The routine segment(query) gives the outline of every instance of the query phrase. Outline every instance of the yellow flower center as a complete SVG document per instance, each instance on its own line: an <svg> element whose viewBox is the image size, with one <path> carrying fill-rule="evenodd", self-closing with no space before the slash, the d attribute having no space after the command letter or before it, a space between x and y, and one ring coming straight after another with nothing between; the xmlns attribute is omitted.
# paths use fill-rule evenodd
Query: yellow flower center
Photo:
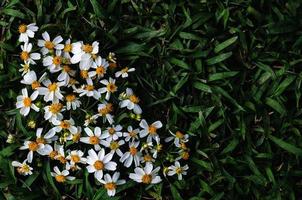
<svg viewBox="0 0 302 200"><path fill-rule="evenodd" d="M146 184L150 184L152 180L152 176L148 174L146 174L142 176L142 182Z"/></svg>
<svg viewBox="0 0 302 200"><path fill-rule="evenodd" d="M28 145L29 150L32 151L36 151L38 148L39 147L37 142L32 141L32 143L31 141Z"/></svg>
<svg viewBox="0 0 302 200"><path fill-rule="evenodd" d="M74 163L78 163L80 161L80 157L77 155L71 155L71 159Z"/></svg>
<svg viewBox="0 0 302 200"><path fill-rule="evenodd" d="M129 132L130 137L136 137L137 133L133 131Z"/></svg>
<svg viewBox="0 0 302 200"><path fill-rule="evenodd" d="M99 144L99 138L95 136L90 136L89 139L90 144L97 145L95 144Z"/></svg>
<svg viewBox="0 0 302 200"><path fill-rule="evenodd" d="M63 107L64 106L60 103L54 103L50 105L49 110L51 112L54 114L56 114L60 112Z"/></svg>
<svg viewBox="0 0 302 200"><path fill-rule="evenodd" d="M70 94L65 97L67 102L71 102L75 100L76 98L77 97L73 94Z"/></svg>
<svg viewBox="0 0 302 200"><path fill-rule="evenodd" d="M115 150L119 148L119 146L118 142L114 141L110 143L110 148L111 150Z"/></svg>
<svg viewBox="0 0 302 200"><path fill-rule="evenodd" d="M65 182L66 179L65 176L61 175L56 175L58 176L55 176L56 181L60 183Z"/></svg>
<svg viewBox="0 0 302 200"><path fill-rule="evenodd" d="M186 151L181 154L181 155L184 160L188 160L190 155L189 156L189 152Z"/></svg>
<svg viewBox="0 0 302 200"><path fill-rule="evenodd" d="M108 131L110 135L113 135L115 133L115 129L113 128L109 128Z"/></svg>
<svg viewBox="0 0 302 200"><path fill-rule="evenodd" d="M151 156L147 154L148 155L144 155L144 161L147 162L151 162L152 161L152 157Z"/></svg>
<svg viewBox="0 0 302 200"><path fill-rule="evenodd" d="M66 120L62 121L61 120L60 126L62 129L66 129L70 128L70 123Z"/></svg>
<svg viewBox="0 0 302 200"><path fill-rule="evenodd" d="M33 81L31 85L32 89L36 89L36 88L40 87L40 83L38 81L34 81L34 83Z"/></svg>
<svg viewBox="0 0 302 200"><path fill-rule="evenodd" d="M88 78L88 70L81 70L80 72L80 76L84 79Z"/></svg>
<svg viewBox="0 0 302 200"><path fill-rule="evenodd" d="M63 51L66 52L71 52L72 50L72 45L70 44L65 44Z"/></svg>
<svg viewBox="0 0 302 200"><path fill-rule="evenodd" d="M180 139L183 139L184 137L183 133L182 133L179 131L176 132L176 137Z"/></svg>
<svg viewBox="0 0 302 200"><path fill-rule="evenodd" d="M19 33L25 33L27 30L27 25L23 24L21 24L18 28Z"/></svg>
<svg viewBox="0 0 302 200"><path fill-rule="evenodd" d="M161 144L158 144L156 147L156 149L159 153L162 149L163 145Z"/></svg>
<svg viewBox="0 0 302 200"><path fill-rule="evenodd" d="M92 85L88 85L84 88L88 91L93 91L94 90L94 86Z"/></svg>
<svg viewBox="0 0 302 200"><path fill-rule="evenodd" d="M139 98L137 96L133 95L132 94L129 98L129 100L135 104L137 104L139 102Z"/></svg>
<svg viewBox="0 0 302 200"><path fill-rule="evenodd" d="M105 71L105 68L102 66L98 66L96 69L96 73L99 75L104 75Z"/></svg>
<svg viewBox="0 0 302 200"><path fill-rule="evenodd" d="M116 189L116 184L112 182L108 183L107 183L103 186L108 190L112 190Z"/></svg>
<svg viewBox="0 0 302 200"><path fill-rule="evenodd" d="M93 166L94 166L96 170L103 170L104 169L104 165L102 161L99 160L95 162Z"/></svg>
<svg viewBox="0 0 302 200"><path fill-rule="evenodd" d="M49 84L48 88L50 92L52 92L56 91L56 90L58 87L56 83L51 83L53 84Z"/></svg>
<svg viewBox="0 0 302 200"><path fill-rule="evenodd" d="M54 44L50 41L45 41L45 42L44 46L48 49L50 50L54 48Z"/></svg>
<svg viewBox="0 0 302 200"><path fill-rule="evenodd" d="M61 63L61 57L60 56L57 56L53 57L53 64L58 65L62 64Z"/></svg>
<svg viewBox="0 0 302 200"><path fill-rule="evenodd" d="M114 83L110 83L106 86L108 91L112 93L116 92L117 88L117 87Z"/></svg>
<svg viewBox="0 0 302 200"><path fill-rule="evenodd" d="M22 164L22 169L24 173L25 171L27 174L30 170L30 166L26 164Z"/></svg>
<svg viewBox="0 0 302 200"><path fill-rule="evenodd" d="M150 125L148 129L150 134L152 135L156 134L157 129L154 125Z"/></svg>
<svg viewBox="0 0 302 200"><path fill-rule="evenodd" d="M29 58L29 53L26 51L22 51L20 55L20 58L23 60L28 60Z"/></svg>
<svg viewBox="0 0 302 200"><path fill-rule="evenodd" d="M32 102L32 101L29 97L25 97L23 100L23 103L25 107L30 107Z"/></svg>
<svg viewBox="0 0 302 200"><path fill-rule="evenodd" d="M56 151L52 151L49 155L50 158L52 159L56 158L54 157L58 155L58 152Z"/></svg>
<svg viewBox="0 0 302 200"><path fill-rule="evenodd" d="M71 70L70 66L66 65L63 66L63 71L68 73L68 72L72 71Z"/></svg>
<svg viewBox="0 0 302 200"><path fill-rule="evenodd" d="M124 73L128 72L128 67L126 67L121 70L123 74Z"/></svg>
<svg viewBox="0 0 302 200"><path fill-rule="evenodd" d="M92 45L86 44L84 46L83 44L82 50L86 53L90 53L94 50L93 49Z"/></svg>
<svg viewBox="0 0 302 200"><path fill-rule="evenodd" d="M46 144L46 142L44 138L42 137L38 137L37 139L36 137L36 142L39 144Z"/></svg>
<svg viewBox="0 0 302 200"><path fill-rule="evenodd" d="M79 133L75 133L77 134L74 134L72 138L73 142L78 142L80 139L81 134Z"/></svg>
<svg viewBox="0 0 302 200"><path fill-rule="evenodd" d="M181 174L183 171L181 167L178 167L176 170L176 172L177 174Z"/></svg>
<svg viewBox="0 0 302 200"><path fill-rule="evenodd" d="M136 155L137 153L137 149L133 146L129 148L129 151L132 156Z"/></svg>

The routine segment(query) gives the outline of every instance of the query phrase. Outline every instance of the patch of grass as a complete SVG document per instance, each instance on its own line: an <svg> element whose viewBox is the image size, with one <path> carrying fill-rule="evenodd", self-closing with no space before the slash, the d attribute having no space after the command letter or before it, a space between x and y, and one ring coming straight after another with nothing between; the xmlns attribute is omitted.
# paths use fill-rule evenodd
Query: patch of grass
<svg viewBox="0 0 302 200"><path fill-rule="evenodd" d="M215 1L199 0L159 1L113 0L109 1L87 0L60 0L56 1L36 0L23 1L19 0L5 0L0 3L0 186L0 199L38 199L45 197L52 199L61 195L71 199L104 199L105 193L103 189L91 187L93 180L84 173L77 183L59 186L52 182L49 172L49 165L41 163L41 170L45 175L38 174L18 182L9 163L18 157L13 151L19 146L6 144L6 140L8 133L27 134L26 120L22 120L15 109L16 96L20 88L20 76L18 63L17 30L19 24L35 22L41 27L41 31L48 29L52 34L65 33L64 37L70 36L90 42L96 40L100 41L100 50L105 56L109 52L115 52L122 64L135 67L137 71L130 81L137 84L138 92L141 97L143 108L150 117L161 120L166 126L162 134L168 133L168 129L181 130L191 135L190 150L189 173L183 181L168 182L149 189L129 183L120 194L121 198L134 199L156 198L161 199L191 199L295 199L301 197L302 185L301 158L302 154L301 85L302 9L301 4L294 0L282 1L258 1L246 0Z"/></svg>

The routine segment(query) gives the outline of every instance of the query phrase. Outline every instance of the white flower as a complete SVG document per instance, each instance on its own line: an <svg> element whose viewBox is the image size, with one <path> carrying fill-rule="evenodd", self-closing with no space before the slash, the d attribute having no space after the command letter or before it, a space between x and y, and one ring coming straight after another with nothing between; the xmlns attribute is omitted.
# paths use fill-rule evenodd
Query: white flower
<svg viewBox="0 0 302 200"><path fill-rule="evenodd" d="M71 63L74 64L75 64L83 60L86 61L92 62L92 57L98 53L99 49L99 43L95 41L95 42L92 43L92 45L88 44L84 44L81 42L79 42L75 43L72 49L72 53L74 54L71 59Z"/></svg>
<svg viewBox="0 0 302 200"><path fill-rule="evenodd" d="M34 38L35 33L38 29L38 28L35 23L32 23L28 25L22 24L18 27L18 30L20 34L19 38L19 42L22 42L27 43L29 39L30 38Z"/></svg>
<svg viewBox="0 0 302 200"><path fill-rule="evenodd" d="M55 131L56 132L61 132L63 130L67 130L71 133L73 134L77 133L77 129L74 125L75 123L73 119L71 118L68 120L56 120L56 119L52 121L53 125L54 125L56 126L51 129Z"/></svg>
<svg viewBox="0 0 302 200"><path fill-rule="evenodd" d="M108 127L107 130L104 131L103 138L104 138L109 142L113 141L111 140L116 140L123 135L121 131L122 130L122 126L120 125L112 125L112 127Z"/></svg>
<svg viewBox="0 0 302 200"><path fill-rule="evenodd" d="M27 163L27 159L26 159L21 163L17 161L13 161L12 164L13 167L17 167L17 169L18 173L25 176L30 175L32 175L32 172L33 168L29 165Z"/></svg>
<svg viewBox="0 0 302 200"><path fill-rule="evenodd" d="M167 174L168 176L172 176L176 174L177 174L178 178L178 180L182 180L182 175L186 175L187 174L186 169L187 171L189 167L187 166L189 165L184 165L186 166L181 167L179 162L177 161L175 161L175 164L170 166L171 167L168 167L169 170Z"/></svg>
<svg viewBox="0 0 302 200"><path fill-rule="evenodd" d="M106 121L106 120L110 123L108 124L112 124L114 121L113 116L109 113L113 111L113 108L112 103L107 103L105 100L103 103L98 105L98 113L99 111L98 115L102 117L103 117L103 123L107 122Z"/></svg>
<svg viewBox="0 0 302 200"><path fill-rule="evenodd" d="M53 169L54 169L54 172L51 172L51 176L55 177L56 181L60 183L62 183L66 181L67 180L73 180L76 178L72 176L67 176L69 175L69 171L67 170L63 170L62 173L56 165Z"/></svg>
<svg viewBox="0 0 302 200"><path fill-rule="evenodd" d="M81 103L81 101L77 98L75 94L70 94L65 96L66 104L66 109L69 110L75 110L80 107Z"/></svg>
<svg viewBox="0 0 302 200"><path fill-rule="evenodd" d="M126 168L130 167L134 159L134 162L135 166L139 166L139 164L141 152L139 152L138 148L139 142L132 142L130 143L129 144L129 150L123 154L121 158L120 157L120 162L124 163L124 166L128 167Z"/></svg>
<svg viewBox="0 0 302 200"><path fill-rule="evenodd" d="M35 72L36 71L28 71L30 72L26 73L21 81L21 83L28 85L31 85L32 89L35 90L39 87L41 86L41 82L44 81L47 75L47 73L45 73L41 76L39 80L37 80L37 76Z"/></svg>
<svg viewBox="0 0 302 200"><path fill-rule="evenodd" d="M68 38L65 42L65 44L63 50L63 57L69 59L71 59L70 53L72 52L74 44L71 44L71 40L69 39Z"/></svg>
<svg viewBox="0 0 302 200"><path fill-rule="evenodd" d="M29 163L31 163L33 159L33 152L36 152L40 154L41 155L47 155L47 152L43 151L46 149L44 149L44 145L43 143L39 143L35 141L25 141L23 145L23 146L20 147L20 150L24 150L28 149L29 151L27 155L27 159Z"/></svg>
<svg viewBox="0 0 302 200"><path fill-rule="evenodd" d="M96 90L95 89L95 88L91 79L86 79L87 85L84 85L80 88L75 91L78 93L80 93L79 97L86 95L84 96L93 97L97 100L101 97L100 93Z"/></svg>
<svg viewBox="0 0 302 200"><path fill-rule="evenodd" d="M81 61L79 65L80 71L80 77L83 79L90 79L89 74L89 69L90 69L92 64L88 61L86 60L82 61Z"/></svg>
<svg viewBox="0 0 302 200"><path fill-rule="evenodd" d="M150 162L151 163L155 162L155 159L148 153L146 154L143 156L142 156L140 161L142 162L140 163L146 163Z"/></svg>
<svg viewBox="0 0 302 200"><path fill-rule="evenodd" d="M121 78L125 78L128 77L128 72L131 72L135 71L135 68L130 68L130 69L127 67L123 68L121 71L117 71L115 74L116 79L117 78L121 76L123 77Z"/></svg>
<svg viewBox="0 0 302 200"><path fill-rule="evenodd" d="M49 56L51 55L44 57L43 62L43 66L49 67L48 68L51 73L54 73L62 70L62 69L61 65L63 60L62 60L63 58L61 56L61 50L57 50L54 56Z"/></svg>
<svg viewBox="0 0 302 200"><path fill-rule="evenodd" d="M38 96L39 93L36 91L33 92L29 98L28 93L28 92L26 88L23 88L22 91L22 95L17 96L17 101L16 106L17 108L21 108L20 111L21 114L25 116L27 116L29 113L31 108L37 112L39 112L40 109L36 106L33 102Z"/></svg>
<svg viewBox="0 0 302 200"><path fill-rule="evenodd" d="M70 160L71 165L75 165L79 163L86 164L86 161L87 159L83 157L84 153L80 150L73 150L73 152L72 150L66 158L68 160Z"/></svg>
<svg viewBox="0 0 302 200"><path fill-rule="evenodd" d="M31 72L30 65L29 61L25 61L23 65L22 63L21 66L23 68L19 69L19 72L22 72L22 76L23 76L28 73Z"/></svg>
<svg viewBox="0 0 302 200"><path fill-rule="evenodd" d="M91 124L96 124L96 120L98 119L99 115L96 114L96 115L86 117L85 121L84 126L89 126Z"/></svg>
<svg viewBox="0 0 302 200"><path fill-rule="evenodd" d="M100 144L102 139L104 139L104 137L103 137L101 129L99 127L95 127L94 130L94 134L90 128L86 127L84 130L88 136L89 137L82 137L81 136L80 141L87 144L91 144L94 145L94 149L98 151L99 150L101 149L100 145L98 144Z"/></svg>
<svg viewBox="0 0 302 200"><path fill-rule="evenodd" d="M141 114L142 112L142 110L140 106L138 105L139 99L135 94L134 96L132 89L128 88L127 87L126 92L127 99L121 101L120 103L120 107L122 108L127 107L128 110L133 110L135 114Z"/></svg>
<svg viewBox="0 0 302 200"><path fill-rule="evenodd" d="M150 125L149 126L147 122L145 122L147 121L143 119L140 123L141 124L139 124L141 128L143 128L144 129L140 131L140 137L142 138L147 136L148 134L147 141L148 142L152 142L152 139L157 140L155 139L159 137L157 133L157 129L161 128L162 127L162 123L159 121L157 121L153 123Z"/></svg>
<svg viewBox="0 0 302 200"><path fill-rule="evenodd" d="M120 173L119 172L115 172L112 177L108 174L105 174L104 176L104 180L102 179L98 181L101 182L103 184L107 191L108 196L115 196L117 186L120 185L124 184L127 182L124 180L119 180Z"/></svg>
<svg viewBox="0 0 302 200"><path fill-rule="evenodd" d="M70 81L71 77L69 76L75 76L76 72L75 70L71 70L73 69L68 65L63 65L61 71L61 72L58 77L57 80L60 81L64 82L66 86L67 85L71 82Z"/></svg>
<svg viewBox="0 0 302 200"><path fill-rule="evenodd" d="M100 88L99 91L101 94L106 93L105 99L107 100L111 99L110 98L111 93L113 93L117 91L117 86L115 84L115 79L112 79L110 76L109 81L105 79L100 81L100 83L101 83L107 87Z"/></svg>
<svg viewBox="0 0 302 200"><path fill-rule="evenodd" d="M120 157L123 156L123 152L120 149L120 147L124 144L126 143L122 140L117 141L113 141L109 142L105 140L102 140L101 143L103 145L106 147L110 148L111 150L110 154L111 153L114 154L116 152Z"/></svg>
<svg viewBox="0 0 302 200"><path fill-rule="evenodd" d="M56 160L59 160L62 164L66 164L67 160L66 161L64 146L62 145L58 145L56 146L55 144L54 148L55 146L55 151L53 151L48 155L52 158ZM52 154L54 155L51 155Z"/></svg>
<svg viewBox="0 0 302 200"><path fill-rule="evenodd" d="M59 43L63 41L63 38L60 36L55 37L53 41L50 40L50 37L48 33L46 32L45 32L42 34L43 40L38 40L38 46L43 48L41 50L41 51L43 55L44 55L50 52L50 51L57 50L62 50L64 47L64 45Z"/></svg>
<svg viewBox="0 0 302 200"><path fill-rule="evenodd" d="M106 73L107 67L108 69L109 63L105 60L107 59L104 59L99 56L98 56L95 61L92 65L91 67L95 69L94 71L90 71L88 74L90 78L91 77L97 76L99 78L103 78Z"/></svg>
<svg viewBox="0 0 302 200"><path fill-rule="evenodd" d="M87 163L90 165L86 167L89 173L94 173L94 175L97 180L101 180L103 176L103 171L106 170L115 171L116 169L117 164L111 160L113 156L114 155L110 153L106 155L105 156L105 151L106 150L102 149L98 152L98 154L92 149L91 148L88 152Z"/></svg>
<svg viewBox="0 0 302 200"><path fill-rule="evenodd" d="M64 105L58 102L53 102L52 104L45 107L44 108L45 113L44 114L44 119L47 120L48 120L52 122L55 120L59 120L63 119L63 116L61 112L65 110L63 106Z"/></svg>
<svg viewBox="0 0 302 200"><path fill-rule="evenodd" d="M56 133L54 131L50 130L43 136L42 137L43 128L38 128L36 131L36 142L39 143L44 144L44 150L46 154L48 154L52 151L52 147L49 145L52 141L56 141L58 138L59 137L55 136Z"/></svg>
<svg viewBox="0 0 302 200"><path fill-rule="evenodd" d="M41 57L42 56L38 53L31 53L32 48L32 44L30 43L24 43L24 45L21 45L22 53L21 51L20 57L22 61L23 59L23 61L31 64L35 64L37 63L33 60L39 60Z"/></svg>
<svg viewBox="0 0 302 200"><path fill-rule="evenodd" d="M138 137L139 129L135 129L133 130L132 126L128 126L127 129L128 132L124 132L123 135L125 137L125 141L128 142L131 138L131 141L135 141L133 140L138 139Z"/></svg>
<svg viewBox="0 0 302 200"><path fill-rule="evenodd" d="M163 145L161 144L160 143L160 138L158 138L160 137L156 138L156 146L155 147L151 149L151 153L152 151L153 155L151 155L155 158L157 158L158 154L162 149Z"/></svg>
<svg viewBox="0 0 302 200"><path fill-rule="evenodd" d="M153 170L153 165L150 163L146 163L145 167L144 168L136 167L134 170L135 173L130 173L129 178L132 179L137 182L147 184L156 184L160 182L161 182L161 180L160 176L157 175L159 170L160 170L160 167L158 167Z"/></svg>
<svg viewBox="0 0 302 200"><path fill-rule="evenodd" d="M43 84L47 87L38 87L37 90L38 90L40 95L44 95L44 101L49 102L49 101L53 101L54 102L58 100L62 100L63 99L63 95L61 93L60 87L64 85L64 82L52 82L48 79L44 81L43 80Z"/></svg>
<svg viewBox="0 0 302 200"><path fill-rule="evenodd" d="M80 141L82 129L79 125L77 128L77 132L72 134L72 133L68 135L67 140L71 140L75 143L78 143Z"/></svg>
<svg viewBox="0 0 302 200"><path fill-rule="evenodd" d="M177 132L175 134L170 131L168 132L170 132L172 136L166 138L165 141L165 142L169 142L173 140L174 140L174 145L177 147L181 147L181 143L185 143L188 142L189 135L188 134L184 134L179 131L175 131Z"/></svg>

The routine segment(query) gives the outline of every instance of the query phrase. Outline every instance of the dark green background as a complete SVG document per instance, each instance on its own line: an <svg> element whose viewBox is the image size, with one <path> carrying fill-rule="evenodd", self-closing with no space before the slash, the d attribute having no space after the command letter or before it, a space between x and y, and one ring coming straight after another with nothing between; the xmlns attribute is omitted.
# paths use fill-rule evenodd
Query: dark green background
<svg viewBox="0 0 302 200"><path fill-rule="evenodd" d="M20 89L19 62L17 40L18 36L17 29L19 24L35 22L41 27L39 35L45 30L49 31L52 35L61 34L65 37L69 36L89 42L96 40L100 42L101 55L106 55L111 51L116 53L121 63L138 69L129 81L137 84L137 91L141 96L143 108L148 118L161 120L166 126L162 133L168 135L168 129L183 131L191 135L190 149L191 153L189 175L180 183L173 178L154 188L136 187L131 183L128 188L117 195L124 199L190 199L300 199L302 188L302 169L301 162L302 150L301 125L301 88L302 7L298 0L281 1L265 0L232 0L228 1L200 0L159 1L117 0L104 1L92 0L45 0L25 1L15 0L9 1L1 0L0 7L0 150L0 199L38 199L45 195L51 199L61 194L75 199L86 198L102 199L106 197L100 187L90 187L89 180L84 177L75 184L62 186L55 185L47 172L50 166L44 163L40 170L30 178L17 181L8 162L19 157L14 152L18 146L5 144L7 134L12 133L21 135L26 127L26 120L21 120L20 115L15 115L15 98Z"/></svg>

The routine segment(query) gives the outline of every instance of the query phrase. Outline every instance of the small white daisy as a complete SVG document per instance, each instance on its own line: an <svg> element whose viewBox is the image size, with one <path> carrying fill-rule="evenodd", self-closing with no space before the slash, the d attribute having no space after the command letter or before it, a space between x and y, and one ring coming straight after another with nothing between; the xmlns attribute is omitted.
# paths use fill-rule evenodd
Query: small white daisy
<svg viewBox="0 0 302 200"><path fill-rule="evenodd" d="M125 164L123 165L126 166L128 168L130 167L134 159L134 162L135 166L139 166L141 153L138 149L139 144L139 140L138 142L133 142L129 143L129 150L123 154L121 158L120 157L120 162Z"/></svg>
<svg viewBox="0 0 302 200"><path fill-rule="evenodd" d="M104 179L99 180L103 185L104 183L104 186L107 191L108 196L115 196L117 186L120 185L127 183L125 182L127 181L123 180L124 179L119 180L120 173L119 172L115 172L112 177L108 174L106 174L104 175Z"/></svg>
<svg viewBox="0 0 302 200"><path fill-rule="evenodd" d="M83 157L84 153L80 150L73 150L73 152L72 150L66 158L68 160L70 160L70 164L72 165L76 165L80 163L85 164L86 164L87 159Z"/></svg>
<svg viewBox="0 0 302 200"><path fill-rule="evenodd" d="M50 105L48 105L44 107L44 119L47 120L51 121L52 123L55 120L59 120L63 119L63 116L61 112L65 110L65 109L61 103L57 102L54 102Z"/></svg>
<svg viewBox="0 0 302 200"><path fill-rule="evenodd" d="M52 121L52 122L55 127L51 128L56 132L61 132L62 130L66 131L67 130L71 133L73 134L77 132L77 128L76 128L74 120L71 118L68 120L56 120L56 119Z"/></svg>
<svg viewBox="0 0 302 200"><path fill-rule="evenodd" d="M139 102L139 98L135 95L134 94L131 88L127 88L126 91L126 97L127 99L121 101L120 103L120 107L122 108L127 107L128 110L133 110L135 114L140 114L142 113L142 109L141 108L138 104Z"/></svg>
<svg viewBox="0 0 302 200"><path fill-rule="evenodd" d="M37 76L35 72L36 71L28 71L30 72L26 73L21 81L22 84L30 85L33 90L35 90L39 87L41 86L41 82L45 80L47 76L47 73L43 73L43 74L39 79L38 81Z"/></svg>
<svg viewBox="0 0 302 200"><path fill-rule="evenodd" d="M115 79L112 79L110 76L109 81L105 79L100 81L100 83L101 83L107 87L103 87L99 89L99 91L101 94L106 93L105 99L108 101L110 99L110 95L115 92L117 91L117 86L115 84Z"/></svg>
<svg viewBox="0 0 302 200"><path fill-rule="evenodd" d="M144 120L141 120L140 124L139 124L141 128L143 128L144 129L140 131L140 137L142 138L147 136L148 134L147 141L148 142L152 142L152 139L157 140L155 139L159 137L157 133L157 129L161 128L162 127L162 123L159 121L157 121L153 123L150 125L149 126L147 122L145 121L147 120L142 119Z"/></svg>
<svg viewBox="0 0 302 200"><path fill-rule="evenodd" d="M71 70L73 69L68 65L62 65L61 73L58 76L57 80L60 81L65 82L65 85L68 85L70 82L71 77L74 77L76 73L76 71L75 70Z"/></svg>
<svg viewBox="0 0 302 200"><path fill-rule="evenodd" d="M138 137L139 129L135 129L133 130L132 126L128 126L127 128L127 132L124 132L123 135L125 137L125 141L127 142L130 141L130 138L132 142L133 141L137 139L138 139Z"/></svg>
<svg viewBox="0 0 302 200"><path fill-rule="evenodd" d="M16 106L18 109L21 108L20 111L20 112L23 116L27 116L29 114L30 110L31 109L36 110L34 111L39 112L40 109L32 102L37 98L39 93L36 91L33 92L29 98L28 93L28 92L26 88L23 88L22 91L22 95L17 96L17 99Z"/></svg>
<svg viewBox="0 0 302 200"><path fill-rule="evenodd" d="M23 146L20 147L20 150L24 150L28 149L29 151L27 155L27 159L29 163L31 163L33 159L33 153L36 152L41 155L47 155L45 151L44 150L44 144L36 142L37 141L25 141L23 145Z"/></svg>
<svg viewBox="0 0 302 200"><path fill-rule="evenodd" d="M97 100L101 97L100 92L98 92L95 88L91 79L86 79L87 85L84 85L80 88L76 90L77 93L81 93L79 94L80 98L82 96L94 97Z"/></svg>
<svg viewBox="0 0 302 200"><path fill-rule="evenodd" d="M92 57L93 57L98 53L99 49L99 43L95 41L95 42L92 43L92 45L88 44L83 44L83 42L79 42L75 43L73 47L72 52L74 54L71 59L71 63L75 64L83 60L86 61L92 62Z"/></svg>
<svg viewBox="0 0 302 200"><path fill-rule="evenodd" d="M66 181L67 180L73 180L76 178L72 176L67 176L69 175L69 171L67 170L63 170L62 173L56 165L53 169L54 171L55 172L51 172L51 176L55 177L55 180L60 183L62 183Z"/></svg>
<svg viewBox="0 0 302 200"><path fill-rule="evenodd" d="M168 167L169 170L167 174L168 176L172 176L176 174L177 174L178 178L178 180L182 180L182 175L186 175L188 173L186 172L189 168L188 165L186 165L182 167L181 167L179 162L177 161L175 161L175 164L170 166L171 167Z"/></svg>
<svg viewBox="0 0 302 200"><path fill-rule="evenodd" d="M18 27L18 31L20 34L19 38L19 42L22 42L27 43L29 39L30 38L34 38L35 33L38 29L38 25L37 27L35 23L34 23L32 23L28 25L22 24Z"/></svg>
<svg viewBox="0 0 302 200"><path fill-rule="evenodd" d="M44 95L44 101L49 102L49 101L53 101L54 102L58 100L62 100L63 98L63 96L61 92L60 87L64 86L66 84L63 82L52 82L48 79L43 81L44 86L47 86L45 87L38 87L37 90L38 90L40 95Z"/></svg>
<svg viewBox="0 0 302 200"><path fill-rule="evenodd" d="M136 167L134 170L135 173L130 173L129 178L132 179L137 182L147 184L156 184L162 181L161 180L160 176L158 176L158 172L160 169L160 167L158 167L153 170L153 166L152 164L148 162L145 166L144 168Z"/></svg>
<svg viewBox="0 0 302 200"><path fill-rule="evenodd" d="M18 173L25 176L30 175L32 175L32 172L33 168L29 165L27 163L27 159L26 159L21 163L17 161L13 161L12 164L13 167L17 167L17 169Z"/></svg>
<svg viewBox="0 0 302 200"><path fill-rule="evenodd" d="M61 63L62 65L63 59L61 56L61 52L62 51L58 50L56 51L54 56L50 56L50 55L43 58L43 66L47 67L50 72L53 73L57 72L62 70Z"/></svg>
<svg viewBox="0 0 302 200"><path fill-rule="evenodd" d="M116 169L117 164L111 160L113 156L114 155L110 153L105 155L105 151L106 150L102 149L98 152L98 154L92 149L91 149L88 151L87 164L89 164L90 165L86 167L89 173L94 173L94 175L97 180L101 180L103 176L103 171L106 170L115 171Z"/></svg>
<svg viewBox="0 0 302 200"><path fill-rule="evenodd" d="M127 78L128 76L128 72L132 72L135 71L135 68L130 68L130 69L127 67L123 68L121 71L117 71L115 74L116 79L117 78L121 76L123 78Z"/></svg>
<svg viewBox="0 0 302 200"><path fill-rule="evenodd" d="M94 71L90 71L88 74L91 78L95 76L97 76L97 78L103 78L106 73L107 69L109 65L109 63L105 60L107 59L104 59L99 56L95 59L95 61L92 65L91 67L95 69Z"/></svg>
<svg viewBox="0 0 302 200"><path fill-rule="evenodd" d="M107 103L105 100L102 104L98 104L98 110L99 116L103 117L103 122L104 124L107 120L108 121L110 125L111 124L114 122L113 115L109 114L113 111L113 107L112 103Z"/></svg>
<svg viewBox="0 0 302 200"><path fill-rule="evenodd" d="M177 130L175 134L170 131L169 131L172 136L166 138L165 141L165 142L169 142L173 140L174 140L174 144L176 147L180 147L181 145L181 143L185 143L188 142L189 135L187 134L183 134L182 132L178 131Z"/></svg>
<svg viewBox="0 0 302 200"><path fill-rule="evenodd" d="M32 44L30 43L24 43L24 45L21 45L22 53L21 51L20 56L21 60L30 64L36 64L35 60L39 60L41 57L42 56L38 53L31 53L32 48Z"/></svg>
<svg viewBox="0 0 302 200"><path fill-rule="evenodd" d="M42 34L43 40L38 40L38 46L43 48L41 50L41 51L43 55L45 55L51 51L57 50L61 50L65 47L64 46L63 44L59 44L63 41L63 38L60 36L55 37L54 40L51 41L49 34L46 32L45 32Z"/></svg>
<svg viewBox="0 0 302 200"><path fill-rule="evenodd" d="M123 135L121 131L122 130L122 126L120 125L112 125L112 126L107 128L104 132L103 137L104 138L109 142L113 141L111 140L116 140Z"/></svg>
<svg viewBox="0 0 302 200"><path fill-rule="evenodd" d="M23 76L30 72L31 72L30 65L29 61L25 61L23 65L22 63L21 66L22 68L17 71L22 72L21 76L22 75Z"/></svg>
<svg viewBox="0 0 302 200"><path fill-rule="evenodd" d="M122 140L116 141L112 140L111 142L105 141L107 140L103 140L102 139L101 144L104 146L110 149L111 150L110 153L115 154L113 153L117 153L120 157L123 156L123 152L120 149L121 146L125 144L126 143Z"/></svg>
<svg viewBox="0 0 302 200"><path fill-rule="evenodd" d="M92 130L90 128L86 127L84 130L88 136L89 137L82 137L81 136L80 141L87 144L90 144L94 145L94 149L98 151L99 150L101 149L100 144L102 139L104 139L104 135L103 137L102 132L100 128L99 127L95 127L93 133Z"/></svg>
<svg viewBox="0 0 302 200"><path fill-rule="evenodd" d="M73 94L69 94L65 96L66 104L66 109L69 110L75 110L80 107L81 103L81 101L77 98L75 94L71 93Z"/></svg>

